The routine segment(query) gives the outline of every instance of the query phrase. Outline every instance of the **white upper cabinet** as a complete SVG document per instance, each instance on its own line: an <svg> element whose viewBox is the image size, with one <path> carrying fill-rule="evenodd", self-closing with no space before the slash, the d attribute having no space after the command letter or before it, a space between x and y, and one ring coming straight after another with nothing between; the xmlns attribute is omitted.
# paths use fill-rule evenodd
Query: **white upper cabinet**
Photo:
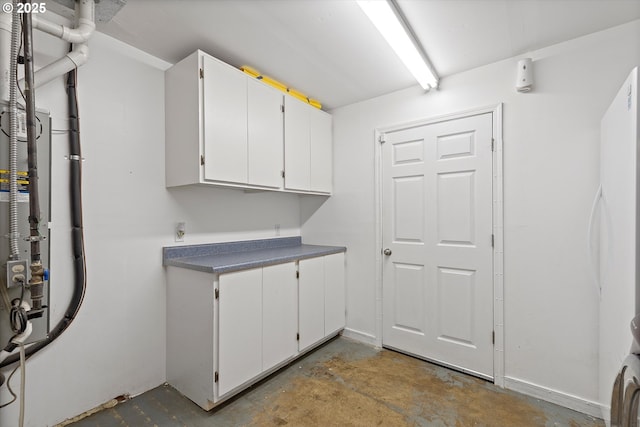
<svg viewBox="0 0 640 427"><path fill-rule="evenodd" d="M288 96L285 100L284 132L285 142L285 189L309 191L310 187L310 121L309 108L313 108L296 99Z"/></svg>
<svg viewBox="0 0 640 427"><path fill-rule="evenodd" d="M310 190L316 192L331 193L332 189L332 116L318 109L312 108L310 114Z"/></svg>
<svg viewBox="0 0 640 427"><path fill-rule="evenodd" d="M248 183L248 169L247 116L248 112L247 101L247 77L230 66L215 59L204 55L202 59L203 77L203 105L204 143L204 180L240 183Z"/></svg>
<svg viewBox="0 0 640 427"><path fill-rule="evenodd" d="M246 77L248 94L248 184L278 188L282 187L283 155L283 115L282 110L284 94L254 79Z"/></svg>
<svg viewBox="0 0 640 427"><path fill-rule="evenodd" d="M247 75L241 71L201 51L197 51L165 72L165 136L166 187L171 187L196 184L204 184L240 188L316 194L330 194L332 177L331 116L324 112L279 91Z"/></svg>
<svg viewBox="0 0 640 427"><path fill-rule="evenodd" d="M285 134L284 138L285 150L285 188L291 190L326 193L331 193L332 187L332 119L330 115L310 105L291 97L285 97Z"/></svg>

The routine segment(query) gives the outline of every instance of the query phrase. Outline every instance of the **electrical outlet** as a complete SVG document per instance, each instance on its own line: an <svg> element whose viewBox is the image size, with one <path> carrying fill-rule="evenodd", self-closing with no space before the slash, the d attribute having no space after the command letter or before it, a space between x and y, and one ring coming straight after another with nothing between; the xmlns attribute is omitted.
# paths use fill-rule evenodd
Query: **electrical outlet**
<svg viewBox="0 0 640 427"><path fill-rule="evenodd" d="M186 233L186 223L184 222L179 222L176 224L175 235L175 241L178 242L184 242L184 238Z"/></svg>
<svg viewBox="0 0 640 427"><path fill-rule="evenodd" d="M23 283L26 285L27 283L27 260L18 260L16 261L7 261L6 268L7 276L6 280L8 288L19 286Z"/></svg>
<svg viewBox="0 0 640 427"><path fill-rule="evenodd" d="M275 235L278 236L280 236L280 224L275 224L274 227L275 231Z"/></svg>

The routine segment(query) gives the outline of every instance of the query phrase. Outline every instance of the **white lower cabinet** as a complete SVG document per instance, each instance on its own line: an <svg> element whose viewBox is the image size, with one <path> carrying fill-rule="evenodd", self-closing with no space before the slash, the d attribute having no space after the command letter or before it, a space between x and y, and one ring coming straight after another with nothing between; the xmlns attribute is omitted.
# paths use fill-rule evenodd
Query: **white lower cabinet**
<svg viewBox="0 0 640 427"><path fill-rule="evenodd" d="M325 335L329 335L344 328L346 321L345 317L346 311L345 278L345 257L344 253L338 253L329 255L323 257L324 265L324 329Z"/></svg>
<svg viewBox="0 0 640 427"><path fill-rule="evenodd" d="M223 396L277 365L297 355L297 293L296 266L294 262L228 273L219 275L218 308L218 395Z"/></svg>
<svg viewBox="0 0 640 427"><path fill-rule="evenodd" d="M296 266L294 262L280 264L263 268L262 297L262 370L266 371L296 355L297 351L297 320L298 316Z"/></svg>
<svg viewBox="0 0 640 427"><path fill-rule="evenodd" d="M324 257L299 260L299 328L300 340L298 345L299 350L303 350L320 340L324 337Z"/></svg>
<svg viewBox="0 0 640 427"><path fill-rule="evenodd" d="M304 350L325 337L344 328L345 324L344 253L338 253L321 257L299 260L299 350Z"/></svg>
<svg viewBox="0 0 640 427"><path fill-rule="evenodd" d="M167 381L182 393L207 411L340 331L345 324L344 253L339 253L313 258L228 273L212 274L175 267L167 267Z"/></svg>
<svg viewBox="0 0 640 427"><path fill-rule="evenodd" d="M219 395L223 395L253 378L262 372L262 278L262 268L258 268L219 275L219 283L218 354L219 376L218 391Z"/></svg>

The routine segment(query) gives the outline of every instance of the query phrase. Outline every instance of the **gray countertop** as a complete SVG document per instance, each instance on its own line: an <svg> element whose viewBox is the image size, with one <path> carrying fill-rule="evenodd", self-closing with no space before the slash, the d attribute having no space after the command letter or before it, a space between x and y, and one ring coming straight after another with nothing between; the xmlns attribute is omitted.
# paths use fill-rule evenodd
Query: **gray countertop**
<svg viewBox="0 0 640 427"><path fill-rule="evenodd" d="M191 269L215 274L248 269L342 252L346 251L346 247L313 245L302 244L300 237L291 237L237 242L231 242L202 245L163 247L163 265Z"/></svg>

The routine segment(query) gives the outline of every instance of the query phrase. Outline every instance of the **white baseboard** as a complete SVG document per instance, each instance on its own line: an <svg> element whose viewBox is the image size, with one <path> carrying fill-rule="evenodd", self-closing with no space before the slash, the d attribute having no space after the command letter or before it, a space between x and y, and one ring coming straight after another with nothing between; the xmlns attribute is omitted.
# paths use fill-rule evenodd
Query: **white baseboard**
<svg viewBox="0 0 640 427"><path fill-rule="evenodd" d="M504 376L504 387L511 390L555 404L589 415L596 418L602 418L603 413L601 405L599 403L545 387L512 377Z"/></svg>
<svg viewBox="0 0 640 427"><path fill-rule="evenodd" d="M343 336L354 340L362 342L369 345L378 347L377 340L374 335L352 329L348 328L345 328L342 333Z"/></svg>

